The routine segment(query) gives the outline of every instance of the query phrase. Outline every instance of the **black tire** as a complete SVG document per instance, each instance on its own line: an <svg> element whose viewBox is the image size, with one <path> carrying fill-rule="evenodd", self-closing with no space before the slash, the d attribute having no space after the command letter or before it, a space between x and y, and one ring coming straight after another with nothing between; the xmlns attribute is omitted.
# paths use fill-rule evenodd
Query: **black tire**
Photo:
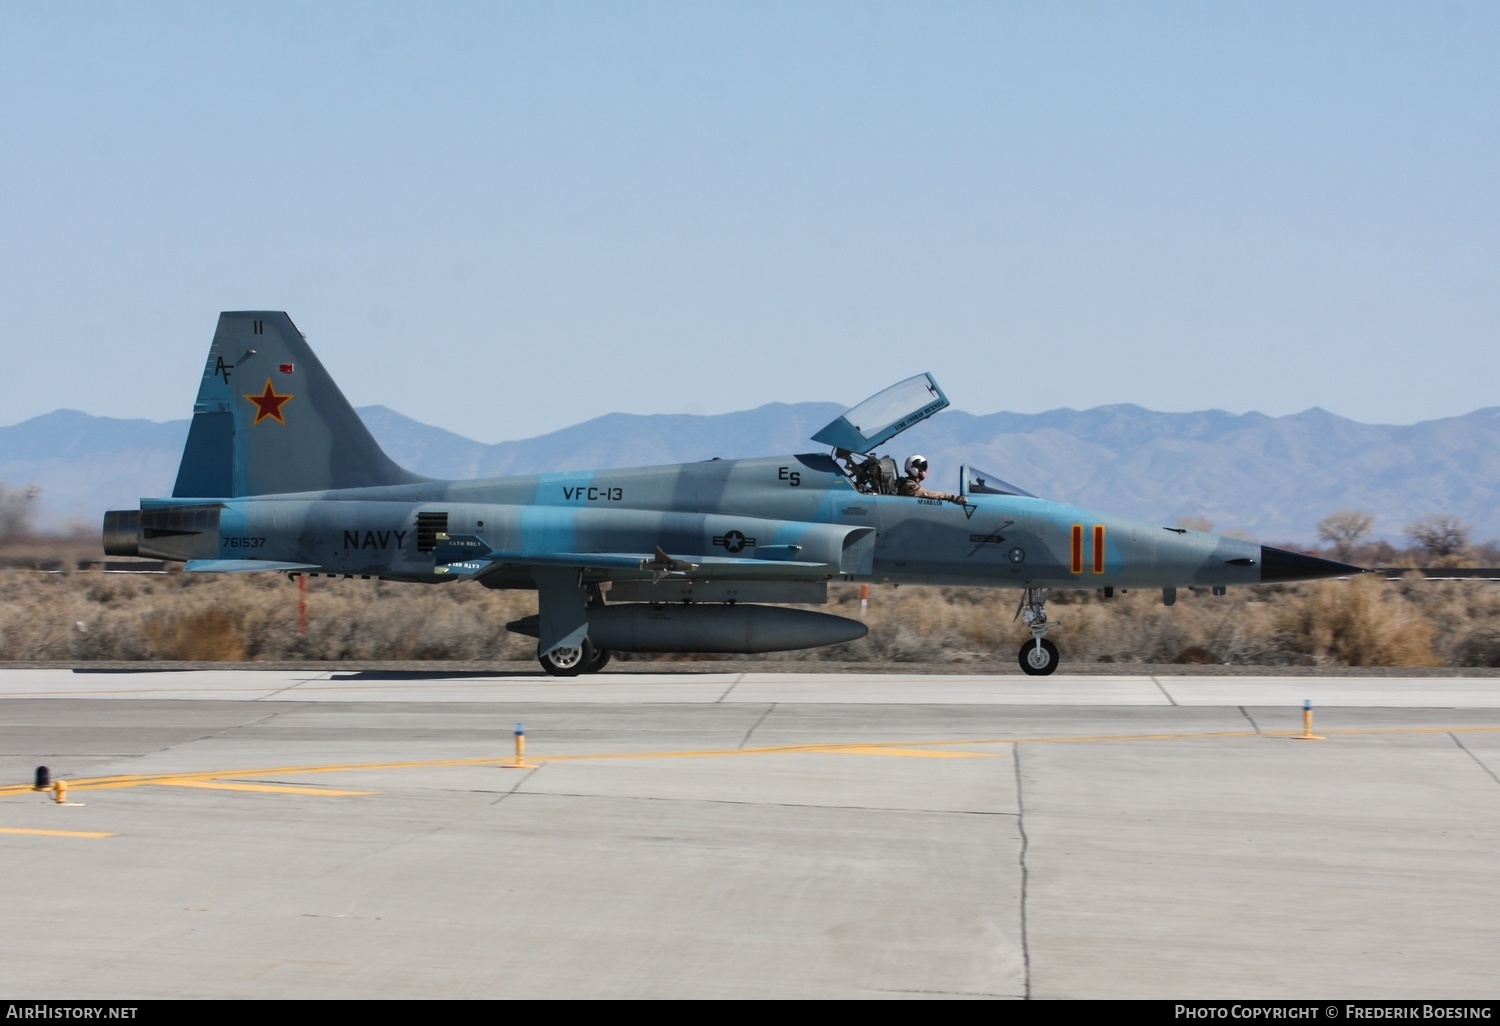
<svg viewBox="0 0 1500 1026"><path fill-rule="evenodd" d="M1038 640L1027 641L1021 648L1018 654L1018 661L1025 674L1036 676L1044 676L1052 674L1059 664L1059 655L1057 647L1051 642L1045 639L1041 639L1038 646Z"/></svg>
<svg viewBox="0 0 1500 1026"><path fill-rule="evenodd" d="M538 650L538 660L543 669L550 675L564 677L572 677L584 672L589 664L595 657L594 647L586 637L578 648L559 648L548 654L543 654Z"/></svg>
<svg viewBox="0 0 1500 1026"><path fill-rule="evenodd" d="M584 665L582 672L588 674L597 673L610 661L612 653L609 649L595 648L591 659Z"/></svg>

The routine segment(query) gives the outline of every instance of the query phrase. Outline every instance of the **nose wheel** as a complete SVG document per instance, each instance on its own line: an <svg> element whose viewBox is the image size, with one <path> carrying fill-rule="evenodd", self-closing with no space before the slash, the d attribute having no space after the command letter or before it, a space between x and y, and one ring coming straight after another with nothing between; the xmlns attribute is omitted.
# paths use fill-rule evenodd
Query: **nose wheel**
<svg viewBox="0 0 1500 1026"><path fill-rule="evenodd" d="M1019 663L1024 672L1029 675L1040 676L1051 675L1055 670L1059 662L1059 654L1056 645L1042 637L1024 643L1019 652Z"/></svg>

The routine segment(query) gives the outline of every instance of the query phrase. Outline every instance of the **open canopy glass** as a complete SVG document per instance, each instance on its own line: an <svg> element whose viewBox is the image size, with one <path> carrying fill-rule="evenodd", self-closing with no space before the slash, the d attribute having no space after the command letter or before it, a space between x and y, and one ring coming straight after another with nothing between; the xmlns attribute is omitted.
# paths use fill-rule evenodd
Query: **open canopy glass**
<svg viewBox="0 0 1500 1026"><path fill-rule="evenodd" d="M925 373L907 379L884 390L847 411L812 436L812 440L854 453L866 453L949 405L949 401L930 374Z"/></svg>

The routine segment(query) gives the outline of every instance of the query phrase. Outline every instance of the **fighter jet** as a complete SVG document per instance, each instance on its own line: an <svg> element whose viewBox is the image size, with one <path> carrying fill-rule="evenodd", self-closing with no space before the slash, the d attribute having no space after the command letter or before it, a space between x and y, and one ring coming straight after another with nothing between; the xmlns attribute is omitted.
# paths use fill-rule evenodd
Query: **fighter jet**
<svg viewBox="0 0 1500 1026"><path fill-rule="evenodd" d="M794 607L826 603L829 583L911 584L1005 588L1019 592L1015 617L1031 631L1017 658L1027 675L1050 675L1059 665L1046 605L1052 589L1158 589L1169 606L1181 587L1210 589L1348 576L1362 568L1246 541L1104 514L1041 499L973 466L960 467L958 491L944 499L904 493L896 461L876 450L950 403L930 373L907 378L849 410L812 436L825 452L650 467L456 481L428 479L398 466L382 451L288 316L281 312L224 312L207 357L172 497L142 499L138 509L107 512L103 527L106 553L180 561L192 573L278 572L537 591L539 611L506 627L537 640L538 661L549 674L568 676L600 670L614 652L750 653L820 647L864 637L861 621Z"/></svg>

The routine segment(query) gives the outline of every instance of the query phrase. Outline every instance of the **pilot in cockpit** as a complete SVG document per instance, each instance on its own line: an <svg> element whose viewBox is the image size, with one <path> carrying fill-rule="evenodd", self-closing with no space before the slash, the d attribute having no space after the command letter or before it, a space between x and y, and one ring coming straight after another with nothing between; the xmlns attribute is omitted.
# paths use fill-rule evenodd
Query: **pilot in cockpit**
<svg viewBox="0 0 1500 1026"><path fill-rule="evenodd" d="M922 486L928 472L928 462L925 456L914 454L905 461L905 476L900 479L898 486L900 494L907 496L941 500L959 503L963 501L960 495L951 493L932 491Z"/></svg>

